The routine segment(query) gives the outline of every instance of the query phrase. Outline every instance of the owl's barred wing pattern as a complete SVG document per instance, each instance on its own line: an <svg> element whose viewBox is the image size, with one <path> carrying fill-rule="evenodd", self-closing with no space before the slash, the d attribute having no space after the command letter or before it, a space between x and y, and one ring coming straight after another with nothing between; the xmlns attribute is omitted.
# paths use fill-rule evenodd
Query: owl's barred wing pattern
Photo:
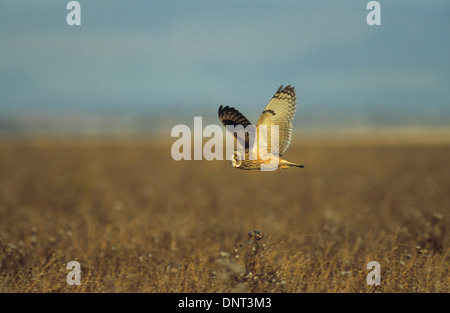
<svg viewBox="0 0 450 313"><path fill-rule="evenodd" d="M252 124L245 116L233 107L225 106L224 108L221 104L218 111L218 115L220 120L225 127L229 125L234 126L242 125L244 128ZM241 146L248 150L250 147L250 143L249 145L250 139L248 133L244 133L243 130L238 129L233 135ZM243 142L242 143L242 138L245 138Z"/></svg>
<svg viewBox="0 0 450 313"><path fill-rule="evenodd" d="M249 125L251 125L251 123L244 115L234 108L233 107L225 106L226 107L220 106L218 113L219 117L219 118L224 125L224 126L231 125L235 126L237 125L241 125L245 127Z"/></svg>
<svg viewBox="0 0 450 313"><path fill-rule="evenodd" d="M270 100L259 119L256 125L258 131L260 125L267 125L268 131L268 137L267 147L268 151L274 154L277 152L281 157L286 151L290 144L292 136L292 121L296 112L296 95L295 88L289 85L284 88L282 84L271 100ZM279 151L269 151L271 150L270 137L270 125L278 125L279 129Z"/></svg>

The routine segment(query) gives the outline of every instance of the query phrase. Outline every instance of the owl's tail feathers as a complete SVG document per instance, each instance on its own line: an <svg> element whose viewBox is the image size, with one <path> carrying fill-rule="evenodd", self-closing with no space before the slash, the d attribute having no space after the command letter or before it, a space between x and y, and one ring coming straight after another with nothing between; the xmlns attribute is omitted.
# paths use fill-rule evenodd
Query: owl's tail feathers
<svg viewBox="0 0 450 313"><path fill-rule="evenodd" d="M284 169L286 169L293 166L296 167L304 168L304 165L299 164L290 162L286 160L281 159L279 164L279 168Z"/></svg>
<svg viewBox="0 0 450 313"><path fill-rule="evenodd" d="M288 165L291 166L302 168L304 168L304 165L299 164L290 162L289 161Z"/></svg>

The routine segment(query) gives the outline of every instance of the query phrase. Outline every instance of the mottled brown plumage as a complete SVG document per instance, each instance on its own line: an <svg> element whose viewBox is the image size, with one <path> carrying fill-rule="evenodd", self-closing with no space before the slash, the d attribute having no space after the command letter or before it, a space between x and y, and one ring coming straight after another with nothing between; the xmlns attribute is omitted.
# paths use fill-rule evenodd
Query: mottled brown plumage
<svg viewBox="0 0 450 313"><path fill-rule="evenodd" d="M289 85L283 88L282 84L266 106L256 124L256 145L247 132L243 133L243 128L232 133L245 152L243 156L239 155L238 151L235 151L231 162L234 167L248 170L257 169L261 169L261 165L276 161L278 162L278 168L286 169L292 166L299 167L303 167L303 165L292 163L282 158L290 144L292 136L292 121L296 112L296 95L295 88ZM252 125L250 121L241 113L233 107L225 106L220 106L218 112L219 118L225 127L242 125L244 128ZM278 145L273 149L270 141L272 124L278 126ZM267 137L264 135L262 142L257 141L260 136L259 131L261 125L267 126ZM267 151L268 154L262 156L259 151Z"/></svg>

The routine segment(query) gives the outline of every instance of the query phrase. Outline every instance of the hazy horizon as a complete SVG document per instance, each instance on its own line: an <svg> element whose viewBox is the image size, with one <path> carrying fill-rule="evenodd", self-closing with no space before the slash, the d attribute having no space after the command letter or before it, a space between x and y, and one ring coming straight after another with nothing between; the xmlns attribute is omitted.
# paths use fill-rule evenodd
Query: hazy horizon
<svg viewBox="0 0 450 313"><path fill-rule="evenodd" d="M179 124L191 124L194 116L203 116L208 123L217 123L217 108L221 105L235 106L253 122L281 84L295 86L298 99L298 109L293 128L308 128L445 126L450 124L450 59L450 42L448 38L450 1L422 1L381 1L381 26L369 26L366 22L368 1L313 1L300 3L295 1L132 1L81 1L81 26L67 26L66 19L68 2L5 0L0 5L0 133L60 131L73 132L107 132L114 129L142 130L163 129Z"/></svg>

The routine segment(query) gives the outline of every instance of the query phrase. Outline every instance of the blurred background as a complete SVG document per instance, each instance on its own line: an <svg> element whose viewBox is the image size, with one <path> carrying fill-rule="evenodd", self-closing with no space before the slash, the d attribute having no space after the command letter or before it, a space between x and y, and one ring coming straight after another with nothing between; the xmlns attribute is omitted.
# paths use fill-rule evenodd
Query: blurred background
<svg viewBox="0 0 450 313"><path fill-rule="evenodd" d="M369 26L366 22L368 1L142 1L81 1L81 26L67 26L67 1L46 1L2 0L0 4L0 135L32 134L85 135L131 135L156 132L169 137L171 127L180 123L193 126L193 116L204 116L204 123L219 123L216 110L221 104L234 106L255 122L263 108L281 84L295 86L298 94L298 110L293 129L302 130L370 129L400 127L446 127L450 120L450 79L449 1L381 1L381 26Z"/></svg>
<svg viewBox="0 0 450 313"><path fill-rule="evenodd" d="M449 194L450 186L450 39L450 1L382 0L380 27L366 24L368 1L207 0L155 1L81 0L81 27L66 24L68 0L0 0L0 292L445 292L449 292L450 254ZM233 170L228 161L175 161L171 156L171 129L178 124L193 126L195 116L204 117L203 125L220 123L216 115L219 105L235 106L254 123L281 84L296 86L298 105L293 140L286 157L289 161L304 164L306 168L269 172ZM68 286L66 264L73 260L80 262L83 274L81 286ZM382 286L367 285L367 262L378 260L382 269Z"/></svg>

